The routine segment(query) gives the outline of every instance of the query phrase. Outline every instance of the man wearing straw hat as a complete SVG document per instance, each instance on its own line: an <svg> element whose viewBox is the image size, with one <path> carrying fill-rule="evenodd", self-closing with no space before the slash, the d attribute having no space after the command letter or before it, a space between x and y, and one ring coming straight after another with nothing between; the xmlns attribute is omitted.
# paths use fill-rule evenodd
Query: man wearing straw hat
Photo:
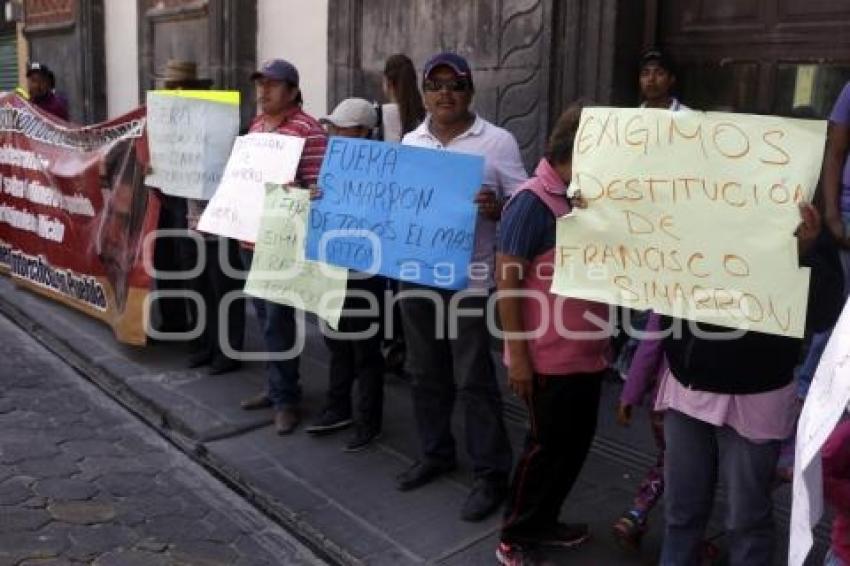
<svg viewBox="0 0 850 566"><path fill-rule="evenodd" d="M193 243L188 241L188 237L162 236L156 239L154 250L154 266L157 272L180 272L193 269L196 257ZM196 314L193 302L181 297L169 297L156 300L159 307L160 319L158 330L164 333L179 333L191 331ZM177 89L208 89L212 81L198 79L196 62L172 59L166 63L164 74L154 76L154 88ZM158 230L187 230L188 226L187 222L188 206L187 199L170 195L157 191L161 203ZM155 282L158 291L184 291L197 286L192 281L159 279Z"/></svg>
<svg viewBox="0 0 850 566"><path fill-rule="evenodd" d="M164 88L169 90L180 89L190 90L195 89L201 90L208 89L212 86L212 80L208 79L198 79L197 63L193 61L173 59L167 61L164 74L155 77L156 81Z"/></svg>
<svg viewBox="0 0 850 566"><path fill-rule="evenodd" d="M183 281L183 285L199 293L204 301L199 307L205 310L205 327L198 338L191 342L192 354L187 362L190 369L209 365L209 375L218 375L238 369L241 365L239 361L229 357L224 353L223 340L234 350L241 351L244 339L245 313L245 302L240 299L230 303L226 319L220 317L220 304L224 296L230 292L241 288L242 281L231 276L223 269L220 250L223 245L228 262L234 269L241 270L242 264L237 241L209 234L202 234L206 251L206 262L197 278ZM157 78L166 90L205 90L211 88L213 82L208 79L198 79L196 62L171 59L166 65L165 74ZM170 201L181 201L186 207L185 223L189 230L195 230L208 201L165 196ZM186 238L174 240L177 245L181 269L191 269L198 262L194 244ZM226 328L225 334L218 331L223 324ZM174 204L176 210L181 204Z"/></svg>

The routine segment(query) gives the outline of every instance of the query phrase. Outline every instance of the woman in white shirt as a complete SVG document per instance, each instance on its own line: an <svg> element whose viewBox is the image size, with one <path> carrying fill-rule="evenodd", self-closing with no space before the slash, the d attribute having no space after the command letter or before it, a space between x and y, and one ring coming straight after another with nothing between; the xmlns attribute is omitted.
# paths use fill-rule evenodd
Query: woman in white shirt
<svg viewBox="0 0 850 566"><path fill-rule="evenodd" d="M399 143L404 135L416 129L424 119L426 113L419 90L417 74L414 66L409 57L401 53L392 55L386 60L383 77L383 88L385 96L390 102L382 105L379 109L379 139L389 142ZM385 336L385 352L386 366L389 371L402 375L406 353L400 312L398 303L394 303L392 336ZM388 287L396 291L396 282L388 280Z"/></svg>
<svg viewBox="0 0 850 566"><path fill-rule="evenodd" d="M385 95L390 102L382 105L381 110L381 140L389 142L400 142L403 136L417 127L425 117L425 111L418 85L416 70L411 60L405 54L394 54L389 57L385 64L383 79L383 87Z"/></svg>

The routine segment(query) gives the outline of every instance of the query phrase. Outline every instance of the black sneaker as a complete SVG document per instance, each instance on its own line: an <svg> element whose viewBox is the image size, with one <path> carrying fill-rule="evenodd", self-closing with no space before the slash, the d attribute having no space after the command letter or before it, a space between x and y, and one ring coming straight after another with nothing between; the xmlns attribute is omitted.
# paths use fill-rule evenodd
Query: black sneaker
<svg viewBox="0 0 850 566"><path fill-rule="evenodd" d="M211 363L213 356L212 352L208 350L202 350L192 354L189 359L188 368L190 369L194 369L202 366Z"/></svg>
<svg viewBox="0 0 850 566"><path fill-rule="evenodd" d="M486 478L477 478L463 506L461 513L461 517L464 521L473 522L477 522L482 520L496 511L504 500L507 494L507 488L505 482Z"/></svg>
<svg viewBox="0 0 850 566"><path fill-rule="evenodd" d="M351 417L342 417L331 411L325 410L316 422L305 428L305 432L315 435L330 433L347 428L353 423Z"/></svg>
<svg viewBox="0 0 850 566"><path fill-rule="evenodd" d="M381 432L379 431L374 432L361 427L356 427L354 435L343 450L348 453L355 453L366 449L371 446L373 442L377 441L381 436Z"/></svg>

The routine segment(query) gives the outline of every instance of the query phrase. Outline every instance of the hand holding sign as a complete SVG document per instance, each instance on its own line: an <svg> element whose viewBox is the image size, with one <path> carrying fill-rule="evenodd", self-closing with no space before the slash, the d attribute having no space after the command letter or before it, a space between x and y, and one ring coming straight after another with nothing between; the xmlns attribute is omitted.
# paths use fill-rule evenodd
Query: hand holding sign
<svg viewBox="0 0 850 566"><path fill-rule="evenodd" d="M502 208L503 204L490 187L484 186L478 192L475 197L474 201L478 206L480 213L491 220L498 221L501 217Z"/></svg>
<svg viewBox="0 0 850 566"><path fill-rule="evenodd" d="M802 221L796 232L798 244L798 254L801 256L805 255L812 247L815 243L822 228L821 216L817 209L809 203L802 203L800 207Z"/></svg>

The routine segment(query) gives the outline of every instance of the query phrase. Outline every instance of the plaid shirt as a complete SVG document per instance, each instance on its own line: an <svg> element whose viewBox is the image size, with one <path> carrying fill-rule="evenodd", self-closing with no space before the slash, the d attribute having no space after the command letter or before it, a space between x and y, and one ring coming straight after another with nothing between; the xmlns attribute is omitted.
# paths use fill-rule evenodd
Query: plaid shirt
<svg viewBox="0 0 850 566"><path fill-rule="evenodd" d="M302 111L301 107L295 107L286 113L281 123L272 130L266 130L264 115L256 116L250 127L250 133L275 133L304 138L305 144L297 170L295 181L302 186L306 186L317 183L320 170L327 144L327 133L317 120Z"/></svg>

